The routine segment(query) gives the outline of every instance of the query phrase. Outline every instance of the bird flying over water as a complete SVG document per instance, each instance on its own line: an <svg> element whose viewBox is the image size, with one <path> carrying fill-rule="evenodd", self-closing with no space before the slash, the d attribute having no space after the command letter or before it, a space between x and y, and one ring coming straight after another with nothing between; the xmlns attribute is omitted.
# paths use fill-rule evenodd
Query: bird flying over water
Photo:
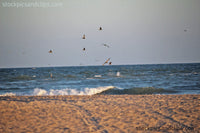
<svg viewBox="0 0 200 133"><path fill-rule="evenodd" d="M110 59L109 57L104 63L103 65L107 64Z"/></svg>

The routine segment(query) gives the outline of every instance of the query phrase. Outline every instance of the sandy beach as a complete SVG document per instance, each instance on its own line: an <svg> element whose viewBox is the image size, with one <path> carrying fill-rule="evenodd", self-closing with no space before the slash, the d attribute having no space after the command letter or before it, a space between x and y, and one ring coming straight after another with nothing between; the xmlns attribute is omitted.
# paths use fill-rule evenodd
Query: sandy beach
<svg viewBox="0 0 200 133"><path fill-rule="evenodd" d="M39 132L43 133L48 132L61 133L63 132L68 133L74 133L78 132L85 133L91 132L104 133L111 133L154 132L194 132L196 133L200 132L200 95L95 95L91 96L0 96L0 132L4 133L17 132Z"/></svg>

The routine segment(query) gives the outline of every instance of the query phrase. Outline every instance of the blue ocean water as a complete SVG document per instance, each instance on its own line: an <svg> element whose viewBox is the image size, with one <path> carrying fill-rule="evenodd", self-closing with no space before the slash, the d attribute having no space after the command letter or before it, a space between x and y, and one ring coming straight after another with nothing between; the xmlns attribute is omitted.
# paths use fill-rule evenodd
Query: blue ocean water
<svg viewBox="0 0 200 133"><path fill-rule="evenodd" d="M18 68L0 69L0 95L19 95L17 96L26 95L83 95L106 94L112 94L116 95L127 94L200 94L200 62L195 64L166 64L144 65L124 65L102 66L91 66L57 67L35 68Z"/></svg>

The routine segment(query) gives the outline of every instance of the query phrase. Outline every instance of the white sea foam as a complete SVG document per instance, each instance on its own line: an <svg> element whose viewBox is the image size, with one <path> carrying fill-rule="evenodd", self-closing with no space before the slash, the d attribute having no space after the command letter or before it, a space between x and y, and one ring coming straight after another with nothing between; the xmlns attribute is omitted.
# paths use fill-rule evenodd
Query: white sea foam
<svg viewBox="0 0 200 133"><path fill-rule="evenodd" d="M6 93L4 94L0 94L0 96L15 96L17 94L13 93Z"/></svg>
<svg viewBox="0 0 200 133"><path fill-rule="evenodd" d="M99 75L94 75L95 78L101 78L103 76Z"/></svg>
<svg viewBox="0 0 200 133"><path fill-rule="evenodd" d="M43 95L47 95L47 91L43 89L35 88L33 94L34 95L42 96Z"/></svg>
<svg viewBox="0 0 200 133"><path fill-rule="evenodd" d="M34 89L33 95L41 96L48 95L92 95L100 93L106 90L112 89L116 88L113 86L103 86L105 87L89 88L84 88L79 90L75 89L68 89L70 88L63 89L52 89L48 91L43 89L37 88Z"/></svg>
<svg viewBox="0 0 200 133"><path fill-rule="evenodd" d="M116 74L117 77L120 77L120 73L119 70Z"/></svg>

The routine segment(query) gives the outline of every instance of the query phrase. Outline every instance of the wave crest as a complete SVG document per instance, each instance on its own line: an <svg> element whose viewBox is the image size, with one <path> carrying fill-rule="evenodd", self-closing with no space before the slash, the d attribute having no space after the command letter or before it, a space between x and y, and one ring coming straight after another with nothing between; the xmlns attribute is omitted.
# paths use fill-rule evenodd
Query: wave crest
<svg viewBox="0 0 200 133"><path fill-rule="evenodd" d="M178 91L172 90L167 90L162 88L146 87L140 87L142 88L138 87L140 88L136 88L122 89L112 89L106 90L101 92L100 94L115 95L122 95L126 94L131 95L136 95L151 94L164 94L171 93L175 93Z"/></svg>
<svg viewBox="0 0 200 133"><path fill-rule="evenodd" d="M105 87L89 88L84 88L79 90L66 88L67 89L59 89L61 90L55 89L56 90L52 89L48 91L43 89L37 88L34 89L33 94L34 95L38 96L51 95L93 95L98 94L102 92L108 90L116 88L113 86L103 86Z"/></svg>

